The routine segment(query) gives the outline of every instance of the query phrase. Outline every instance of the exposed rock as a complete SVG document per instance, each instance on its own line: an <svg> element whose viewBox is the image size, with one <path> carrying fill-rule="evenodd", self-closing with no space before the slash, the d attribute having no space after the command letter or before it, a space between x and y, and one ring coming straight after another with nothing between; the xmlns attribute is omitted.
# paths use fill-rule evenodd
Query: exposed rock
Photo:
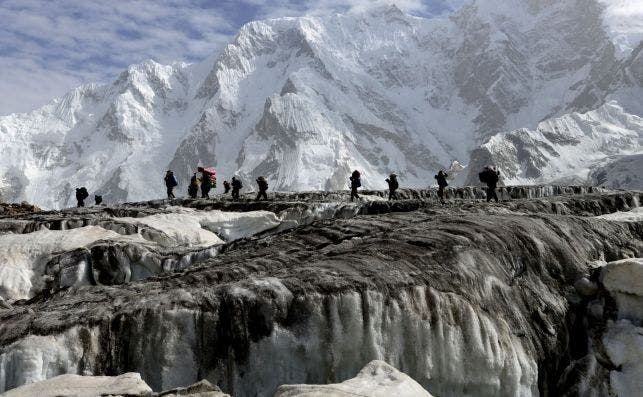
<svg viewBox="0 0 643 397"><path fill-rule="evenodd" d="M40 208L34 205L30 204L26 202L18 203L8 203L0 202L0 216L12 216L24 214L40 212L41 210Z"/></svg>
<svg viewBox="0 0 643 397"><path fill-rule="evenodd" d="M348 397L352 396L375 397L403 396L408 397L432 397L429 393L410 377L384 362L379 360L374 360L367 364L355 377L338 384L318 385L282 385L278 389L274 397Z"/></svg>

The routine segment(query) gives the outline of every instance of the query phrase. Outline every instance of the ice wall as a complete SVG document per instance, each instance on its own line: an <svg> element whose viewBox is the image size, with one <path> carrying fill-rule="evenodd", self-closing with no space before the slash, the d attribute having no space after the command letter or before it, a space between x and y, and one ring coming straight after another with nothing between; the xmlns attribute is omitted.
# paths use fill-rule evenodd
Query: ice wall
<svg viewBox="0 0 643 397"><path fill-rule="evenodd" d="M317 294L296 297L276 279L256 279L252 290L239 286L231 287L229 298L231 306L258 299L256 293L273 294L272 307L267 308L254 307L256 318L219 318L214 314L196 310L180 309L147 312L114 321L110 330L100 327L75 327L57 336L31 336L6 347L0 355L0 391L66 373L98 374L109 370L119 372L127 368L140 372L143 378L156 391L184 385L204 376L237 396L270 395L280 384L301 382L322 383L350 378L367 362L376 359L384 360L401 369L437 396L538 395L538 367L528 348L504 321L483 312L457 296L425 287L417 287L402 291L398 298L392 299L377 291L356 292L326 296ZM220 321L233 321L227 328L232 332L254 327L258 335L227 335L214 327ZM288 319L304 309L304 317L290 325ZM256 324L233 324L245 320L260 322Z"/></svg>
<svg viewBox="0 0 643 397"><path fill-rule="evenodd" d="M584 343L572 351L572 360L562 374L560 392L575 395L597 396L610 395L622 397L639 395L643 387L643 362L641 358L643 354L643 258L631 258L608 263L603 266L593 269L581 285L577 285L578 297L571 301L576 324L581 324L585 332L579 336Z"/></svg>

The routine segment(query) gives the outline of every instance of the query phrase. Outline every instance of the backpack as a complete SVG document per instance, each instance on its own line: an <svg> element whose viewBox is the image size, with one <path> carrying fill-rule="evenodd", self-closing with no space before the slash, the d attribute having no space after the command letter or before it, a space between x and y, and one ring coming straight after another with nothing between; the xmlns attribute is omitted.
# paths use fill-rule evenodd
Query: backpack
<svg viewBox="0 0 643 397"><path fill-rule="evenodd" d="M83 199L89 198L88 197L89 195L87 190L86 187L81 187L79 190L80 197Z"/></svg>
<svg viewBox="0 0 643 397"><path fill-rule="evenodd" d="M178 183L174 175L172 173L170 176L170 184L173 188L174 187L178 185Z"/></svg>
<svg viewBox="0 0 643 397"><path fill-rule="evenodd" d="M259 177L257 180L258 186L259 186L261 190L267 190L268 188L268 184L264 177Z"/></svg>
<svg viewBox="0 0 643 397"><path fill-rule="evenodd" d="M485 183L485 184L488 183L488 171L486 170L483 171L479 173L479 178L480 182Z"/></svg>

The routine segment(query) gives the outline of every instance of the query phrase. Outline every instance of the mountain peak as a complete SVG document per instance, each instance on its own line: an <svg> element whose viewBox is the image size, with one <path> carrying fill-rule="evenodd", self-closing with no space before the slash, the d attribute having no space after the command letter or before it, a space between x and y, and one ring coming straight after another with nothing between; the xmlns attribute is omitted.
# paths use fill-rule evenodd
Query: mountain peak
<svg viewBox="0 0 643 397"><path fill-rule="evenodd" d="M623 67L609 51L609 38L600 31L600 13L565 5L565 12L529 13L525 6L510 13L511 1L507 12L487 13L493 7L465 7L456 13L462 17L429 19L412 17L394 5L380 5L350 16L283 18L248 23L221 53L189 68L176 63L167 67L151 60L129 67L104 90L78 90L57 104L29 114L0 118L0 145L8 151L0 160L0 179L11 182L2 187L3 197L13 201L29 200L49 209L73 204L73 186L85 186L109 202L152 199L161 194L163 171L171 167L182 184L189 179L198 165L214 166L224 179L236 173L250 190L257 175L265 175L274 190L344 189L352 169L363 171L363 185L369 188L383 188L390 172L397 171L404 186L425 186L433 181L435 171L456 161L470 165L477 146L501 132L527 128L538 138L537 122L569 113L578 101L591 111L614 99L625 109L615 118L599 117L597 123L620 125L618 129L594 128L598 143L602 134L618 135L622 129L643 130L628 114L639 114L622 102L642 97L637 83L640 57ZM609 148L594 149L589 163L562 163L559 159L573 156L546 156L552 167L545 169L534 154L532 171L523 171L525 151L541 149L559 153L575 149L576 136L555 131L583 116L575 115L553 121L542 144L531 147L514 138L515 160L500 150L477 151L482 162L498 162L496 153L506 157L504 162L527 183L533 175L554 175L563 167L571 173L585 172L614 151ZM622 78L599 91L609 74ZM593 123L578 121L579 130ZM635 141L629 152L640 150ZM482 0L471 4L493 4Z"/></svg>

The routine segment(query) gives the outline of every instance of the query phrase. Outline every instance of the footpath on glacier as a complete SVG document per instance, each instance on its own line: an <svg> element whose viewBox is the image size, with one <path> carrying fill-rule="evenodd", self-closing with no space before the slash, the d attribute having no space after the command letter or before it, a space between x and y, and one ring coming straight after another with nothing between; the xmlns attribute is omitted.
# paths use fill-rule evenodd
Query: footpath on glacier
<svg viewBox="0 0 643 397"><path fill-rule="evenodd" d="M0 216L0 392L65 374L113 376L134 372L155 392L188 386L204 378L231 395L303 395L331 390L347 392L369 382L351 379L367 364L384 373L400 370L434 396L627 394L641 389L641 326L643 322L643 289L638 282L643 275L643 216L639 206L641 193L583 187L529 186L502 188L502 203L485 204L481 188L448 189L449 205L439 206L433 190L401 190L401 200L388 202L380 191L364 192L361 202L349 203L345 192L276 193L271 201L168 200ZM281 384L337 384L325 386L281 386Z"/></svg>

